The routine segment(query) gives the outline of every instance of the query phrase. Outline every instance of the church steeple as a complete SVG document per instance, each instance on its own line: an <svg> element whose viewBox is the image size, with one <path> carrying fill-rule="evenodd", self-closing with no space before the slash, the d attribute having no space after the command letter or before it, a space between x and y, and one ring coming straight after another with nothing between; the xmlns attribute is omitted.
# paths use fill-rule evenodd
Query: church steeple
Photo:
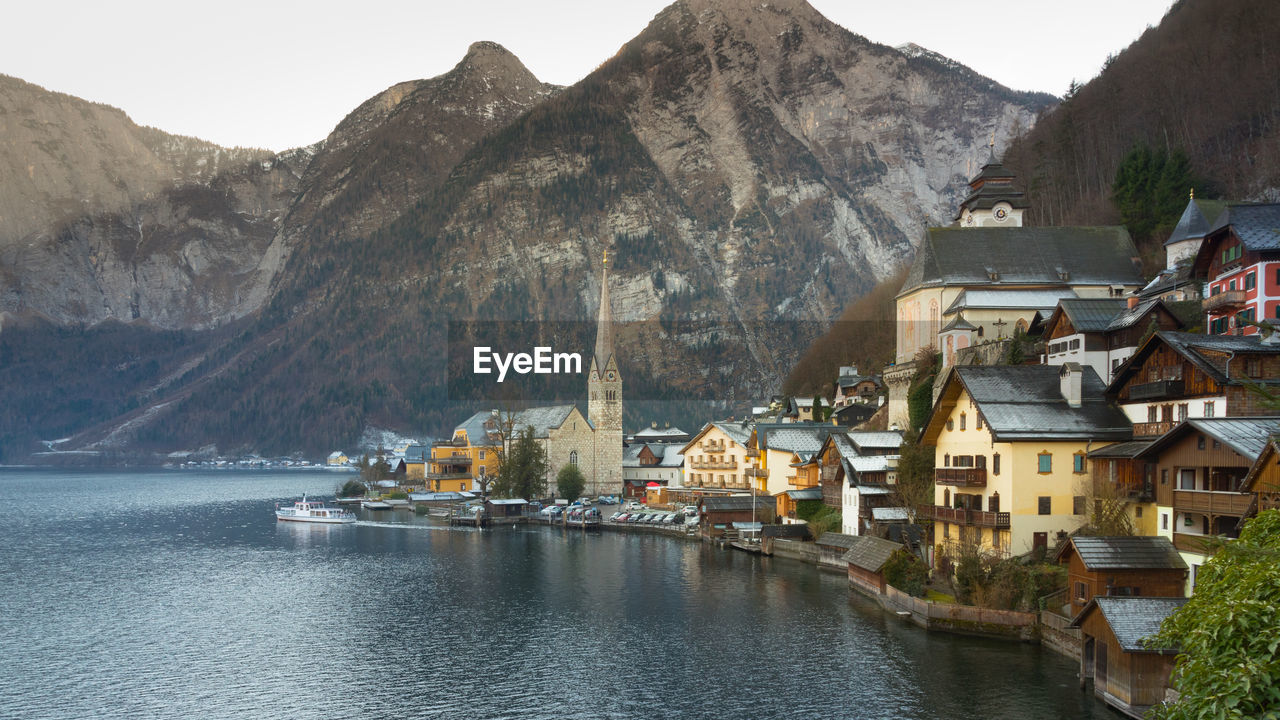
<svg viewBox="0 0 1280 720"><path fill-rule="evenodd" d="M596 344L593 358L599 371L603 373L613 353L612 317L608 281L608 259L607 250L605 250L603 260L603 270L602 274L600 304L598 312Z"/></svg>
<svg viewBox="0 0 1280 720"><path fill-rule="evenodd" d="M1022 226L1022 212L1030 206L1022 192L1012 187L1016 175L1004 167L996 158L994 151L994 133L989 146L989 157L976 176L969 180L969 194L961 204L955 220L963 227L996 226Z"/></svg>

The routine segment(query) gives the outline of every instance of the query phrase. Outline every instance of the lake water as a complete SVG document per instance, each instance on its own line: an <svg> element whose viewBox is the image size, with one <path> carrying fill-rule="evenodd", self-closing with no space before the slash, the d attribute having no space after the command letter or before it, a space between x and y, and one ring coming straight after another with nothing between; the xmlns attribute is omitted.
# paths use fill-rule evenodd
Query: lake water
<svg viewBox="0 0 1280 720"><path fill-rule="evenodd" d="M0 497L7 512L0 533L0 718L950 718L1119 718L1076 687L1074 663L1037 647L926 633L849 596L846 578L787 560L763 558L650 535L568 532L550 528L450 529L397 510L366 517L356 526L309 526L275 522L272 509L305 493L329 496L348 475L321 471L95 472L0 470Z"/></svg>

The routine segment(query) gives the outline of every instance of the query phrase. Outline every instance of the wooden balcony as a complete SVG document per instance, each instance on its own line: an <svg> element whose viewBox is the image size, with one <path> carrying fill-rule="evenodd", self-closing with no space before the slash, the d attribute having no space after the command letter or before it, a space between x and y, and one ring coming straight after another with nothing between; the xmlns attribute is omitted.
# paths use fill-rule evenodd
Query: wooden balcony
<svg viewBox="0 0 1280 720"><path fill-rule="evenodd" d="M1243 308L1247 303L1245 291L1239 290L1221 292L1204 299L1202 303L1202 311L1206 313L1217 313L1234 311Z"/></svg>
<svg viewBox="0 0 1280 720"><path fill-rule="evenodd" d="M760 451L758 448L750 447L746 449L746 456L749 458L756 458L760 457Z"/></svg>
<svg viewBox="0 0 1280 720"><path fill-rule="evenodd" d="M959 487L987 487L987 473L985 468L954 468L944 467L935 469L935 484Z"/></svg>
<svg viewBox="0 0 1280 720"><path fill-rule="evenodd" d="M470 479L472 478L472 474L468 472L446 472L436 473L427 473L426 479L430 481L441 480L449 480Z"/></svg>
<svg viewBox="0 0 1280 720"><path fill-rule="evenodd" d="M935 505L922 505L918 507L918 516L945 522L962 525L993 528L1009 528L1011 520L1009 512L991 512L975 510L949 508Z"/></svg>
<svg viewBox="0 0 1280 720"><path fill-rule="evenodd" d="M1196 535L1181 533L1173 533L1173 543L1176 549L1183 552L1188 552L1206 555L1210 555L1214 553L1215 549L1212 543L1217 540L1216 536L1210 536Z"/></svg>
<svg viewBox="0 0 1280 720"><path fill-rule="evenodd" d="M1180 397L1184 395L1184 382L1180 379L1172 379L1131 385L1128 390L1128 396L1130 401L1145 400L1153 400Z"/></svg>
<svg viewBox="0 0 1280 720"><path fill-rule="evenodd" d="M725 443L706 442L699 446L699 449L707 453L722 453L726 451Z"/></svg>
<svg viewBox="0 0 1280 720"><path fill-rule="evenodd" d="M1133 435L1135 438L1144 437L1156 437L1161 436L1170 431L1177 423L1173 421L1156 422L1133 423Z"/></svg>
<svg viewBox="0 0 1280 720"><path fill-rule="evenodd" d="M1254 494L1216 491L1174 490L1173 505L1175 512L1190 512L1213 516L1225 516L1242 517L1247 514L1256 497Z"/></svg>
<svg viewBox="0 0 1280 720"><path fill-rule="evenodd" d="M745 476L752 477L767 478L769 473L766 469L751 467L747 467L744 472Z"/></svg>
<svg viewBox="0 0 1280 720"><path fill-rule="evenodd" d="M470 456L462 455L445 455L430 458L430 462L439 465L462 466L469 466L474 462Z"/></svg>
<svg viewBox="0 0 1280 720"><path fill-rule="evenodd" d="M726 462L720 461L716 462L702 461L690 461L690 467L695 470L736 470L738 466L735 460Z"/></svg>

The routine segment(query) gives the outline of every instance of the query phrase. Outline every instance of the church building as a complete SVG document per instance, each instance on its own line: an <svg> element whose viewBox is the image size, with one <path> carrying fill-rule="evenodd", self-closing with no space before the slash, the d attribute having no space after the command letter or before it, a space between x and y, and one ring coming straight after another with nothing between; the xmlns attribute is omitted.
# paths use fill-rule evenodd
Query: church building
<svg viewBox="0 0 1280 720"><path fill-rule="evenodd" d="M613 323L608 284L608 260L606 254L602 279L596 342L587 375L587 411L584 416L577 404L532 407L507 414L496 409L479 412L455 428L452 438L433 447L433 468L426 478L428 487L443 487L442 482L462 480L476 490L480 490L482 474L495 475L498 469L493 460L502 446L504 433L515 436L530 427L546 453L548 464L547 491L554 494L557 474L567 465L577 465L585 480L584 496L623 495L622 379L613 347ZM437 455L445 459L436 462Z"/></svg>

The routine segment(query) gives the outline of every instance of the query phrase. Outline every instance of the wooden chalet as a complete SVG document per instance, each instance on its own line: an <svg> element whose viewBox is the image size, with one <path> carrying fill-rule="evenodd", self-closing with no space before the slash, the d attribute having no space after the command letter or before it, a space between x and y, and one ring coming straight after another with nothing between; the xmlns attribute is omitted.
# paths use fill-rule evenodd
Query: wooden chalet
<svg viewBox="0 0 1280 720"><path fill-rule="evenodd" d="M1128 298L1063 298L1044 324L1043 336L1046 344L1045 364L1060 365L1066 362L1076 362L1093 367L1104 382L1109 382L1113 373L1136 349L1150 330L1181 330L1185 323L1159 298L1142 301L1135 295Z"/></svg>
<svg viewBox="0 0 1280 720"><path fill-rule="evenodd" d="M857 536L833 532L825 532L814 541L819 553L819 565L843 569L845 566L844 555L854 546Z"/></svg>
<svg viewBox="0 0 1280 720"><path fill-rule="evenodd" d="M1068 590L1071 617L1076 617L1095 597L1128 596L1177 597L1183 596L1188 570L1187 565L1167 538L1161 537L1076 537L1062 547L1057 556L1057 562L1068 567Z"/></svg>
<svg viewBox="0 0 1280 720"><path fill-rule="evenodd" d="M735 522L742 522L772 523L775 519L775 501L773 497L765 495L752 497L748 495L734 495L730 496L712 496L702 497L698 503L700 521L699 530L702 537L710 539L722 538Z"/></svg>
<svg viewBox="0 0 1280 720"><path fill-rule="evenodd" d="M1094 597L1071 623L1071 627L1079 628L1082 636L1081 679L1093 678L1094 693L1113 707L1134 718L1141 718L1149 707L1164 701L1177 650L1170 648L1148 648L1143 641L1158 631L1163 620L1188 601L1184 597Z"/></svg>
<svg viewBox="0 0 1280 720"><path fill-rule="evenodd" d="M1139 458L1154 463L1156 476L1156 506L1159 513L1159 534L1170 537L1175 547L1194 568L1214 552L1206 540L1210 536L1236 538L1243 519L1252 514L1257 497L1246 489L1245 479L1274 434L1280 431L1280 417L1191 419L1181 424L1148 447Z"/></svg>
<svg viewBox="0 0 1280 720"><path fill-rule="evenodd" d="M1243 482L1244 491L1255 495L1255 508L1257 512L1272 509L1280 509L1280 441L1273 437L1267 440L1267 444L1250 469Z"/></svg>
<svg viewBox="0 0 1280 720"><path fill-rule="evenodd" d="M1191 418L1229 417L1266 415L1272 411L1253 388L1259 385L1280 385L1280 337L1265 341L1256 336L1214 336L1168 331L1154 333L1116 372L1106 391L1107 398L1119 403L1133 424L1133 436L1154 438L1167 432L1178 422Z"/></svg>
<svg viewBox="0 0 1280 720"><path fill-rule="evenodd" d="M905 550L904 546L899 543L872 536L851 536L851 547L841 558L846 565L850 586L877 594L884 594L887 584L882 573L884 566L893 554L899 550Z"/></svg>

